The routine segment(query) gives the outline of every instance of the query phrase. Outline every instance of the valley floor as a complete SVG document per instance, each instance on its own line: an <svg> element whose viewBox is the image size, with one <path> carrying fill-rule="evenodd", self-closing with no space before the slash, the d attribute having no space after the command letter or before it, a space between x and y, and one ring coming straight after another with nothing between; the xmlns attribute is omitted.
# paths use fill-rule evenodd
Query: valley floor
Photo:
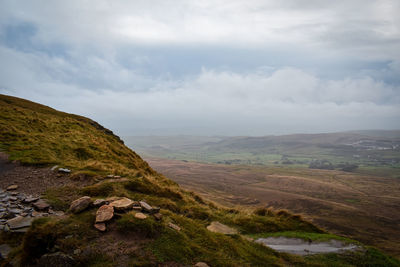
<svg viewBox="0 0 400 267"><path fill-rule="evenodd" d="M371 176L328 170L313 170L305 168L287 168L238 165L208 164L156 158L145 158L153 168L187 189L195 191L207 198L228 206L243 206L247 207L268 206L287 209L293 212L302 214L316 224L335 233L351 237L367 244L373 245L384 250L393 255L400 257L400 180L395 178Z"/></svg>

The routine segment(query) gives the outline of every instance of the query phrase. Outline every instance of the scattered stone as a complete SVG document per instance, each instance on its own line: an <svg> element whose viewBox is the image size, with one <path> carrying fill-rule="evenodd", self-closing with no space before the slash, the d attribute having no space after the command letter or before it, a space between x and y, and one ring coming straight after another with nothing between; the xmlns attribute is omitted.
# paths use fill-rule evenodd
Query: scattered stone
<svg viewBox="0 0 400 267"><path fill-rule="evenodd" d="M107 175L107 178L113 178L115 176L113 175Z"/></svg>
<svg viewBox="0 0 400 267"><path fill-rule="evenodd" d="M19 216L17 217L16 217L7 221L7 223L11 230L28 227L30 226L33 220L33 218L29 217L25 217Z"/></svg>
<svg viewBox="0 0 400 267"><path fill-rule="evenodd" d="M13 196L15 196L19 195L19 193L15 191L11 192L12 197Z"/></svg>
<svg viewBox="0 0 400 267"><path fill-rule="evenodd" d="M181 229L179 226L170 222L169 224L168 222L168 226L173 229L177 231L180 231Z"/></svg>
<svg viewBox="0 0 400 267"><path fill-rule="evenodd" d="M94 222L99 223L104 222L110 220L114 215L114 207L110 205L104 205L100 207L96 213L96 221Z"/></svg>
<svg viewBox="0 0 400 267"><path fill-rule="evenodd" d="M12 249L8 244L1 244L0 247L0 258L5 259L7 258Z"/></svg>
<svg viewBox="0 0 400 267"><path fill-rule="evenodd" d="M73 237L73 235L69 235L64 237L66 238L64 239L69 239Z"/></svg>
<svg viewBox="0 0 400 267"><path fill-rule="evenodd" d="M118 175L114 175L114 178L120 178L122 177Z"/></svg>
<svg viewBox="0 0 400 267"><path fill-rule="evenodd" d="M219 233L227 235L231 235L239 233L237 231L237 230L223 224L216 221L214 221L208 226L207 227L208 230L212 232Z"/></svg>
<svg viewBox="0 0 400 267"><path fill-rule="evenodd" d="M141 219L142 220L147 218L148 217L144 214L139 212L135 214L134 217L138 219Z"/></svg>
<svg viewBox="0 0 400 267"><path fill-rule="evenodd" d="M76 266L76 263L74 259L70 256L61 252L55 252L57 253L46 254L44 255L39 259L38 266L45 267L63 266L64 267Z"/></svg>
<svg viewBox="0 0 400 267"><path fill-rule="evenodd" d="M133 206L132 209L136 211L141 211L142 209L142 207L140 206Z"/></svg>
<svg viewBox="0 0 400 267"><path fill-rule="evenodd" d="M36 201L40 198L34 197L28 197L24 199L23 202L26 203L31 203Z"/></svg>
<svg viewBox="0 0 400 267"><path fill-rule="evenodd" d="M106 227L105 223L95 223L94 226L96 229L102 232L106 231Z"/></svg>
<svg viewBox="0 0 400 267"><path fill-rule="evenodd" d="M97 207L97 206L101 206L107 204L107 201L103 199L96 199L93 203L93 205Z"/></svg>
<svg viewBox="0 0 400 267"><path fill-rule="evenodd" d="M195 264L194 267L209 267L209 265L203 262L199 262Z"/></svg>
<svg viewBox="0 0 400 267"><path fill-rule="evenodd" d="M32 217L39 217L43 214L37 211L33 211L31 214Z"/></svg>
<svg viewBox="0 0 400 267"><path fill-rule="evenodd" d="M41 211L48 210L50 206L47 202L42 199L40 199L34 203L33 202L33 206L36 210Z"/></svg>
<svg viewBox="0 0 400 267"><path fill-rule="evenodd" d="M75 249L73 253L75 254L73 255L77 255L81 254L81 249Z"/></svg>
<svg viewBox="0 0 400 267"><path fill-rule="evenodd" d="M154 216L154 218L159 221L162 219L163 215L160 213L156 213L152 215Z"/></svg>
<svg viewBox="0 0 400 267"><path fill-rule="evenodd" d="M144 201L141 201L139 202L141 207L146 211L150 213L153 209L149 204Z"/></svg>
<svg viewBox="0 0 400 267"><path fill-rule="evenodd" d="M7 191L10 191L18 189L19 186L17 185L11 185L7 187Z"/></svg>
<svg viewBox="0 0 400 267"><path fill-rule="evenodd" d="M59 168L58 171L64 173L71 173L71 170L70 170L66 168Z"/></svg>
<svg viewBox="0 0 400 267"><path fill-rule="evenodd" d="M90 197L89 196L85 196L83 197L82 197L73 201L71 204L70 209L70 211L74 213L78 213L86 209L91 203L92 202Z"/></svg>
<svg viewBox="0 0 400 267"><path fill-rule="evenodd" d="M9 200L13 201L17 201L18 199L18 198L14 196L10 196L12 197L9 197Z"/></svg>
<svg viewBox="0 0 400 267"><path fill-rule="evenodd" d="M121 199L121 197L113 196L111 197L106 198L106 200L107 202L111 202Z"/></svg>
<svg viewBox="0 0 400 267"><path fill-rule="evenodd" d="M52 171L54 171L60 166L56 165L52 167L51 170Z"/></svg>
<svg viewBox="0 0 400 267"><path fill-rule="evenodd" d="M130 199L125 197L122 198L114 201L109 204L114 207L117 210L125 210L130 209L133 205L134 202Z"/></svg>

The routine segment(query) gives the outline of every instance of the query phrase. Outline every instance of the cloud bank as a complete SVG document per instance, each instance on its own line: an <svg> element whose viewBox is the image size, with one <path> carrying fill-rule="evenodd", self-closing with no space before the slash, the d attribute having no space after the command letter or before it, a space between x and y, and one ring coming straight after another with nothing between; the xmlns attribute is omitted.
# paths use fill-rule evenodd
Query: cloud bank
<svg viewBox="0 0 400 267"><path fill-rule="evenodd" d="M203 1L199 3L183 1L94 1L41 2L3 1L0 5L0 92L30 99L66 111L91 117L120 134L154 134L259 135L301 132L320 132L378 128L383 129L400 128L400 20L398 14L400 4L396 1L353 1L344 2L295 1Z"/></svg>

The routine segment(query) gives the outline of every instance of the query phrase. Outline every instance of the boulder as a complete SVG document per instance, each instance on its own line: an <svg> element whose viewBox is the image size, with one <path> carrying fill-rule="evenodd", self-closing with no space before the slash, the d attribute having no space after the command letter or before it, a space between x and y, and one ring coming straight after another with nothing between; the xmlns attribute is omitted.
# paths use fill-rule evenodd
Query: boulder
<svg viewBox="0 0 400 267"><path fill-rule="evenodd" d="M168 226L173 229L177 231L180 231L181 229L179 226L170 222L169 224L168 222Z"/></svg>
<svg viewBox="0 0 400 267"><path fill-rule="evenodd" d="M144 201L140 201L140 203L139 201L140 205L143 209L144 210L150 213L151 213L153 209L149 204Z"/></svg>
<svg viewBox="0 0 400 267"><path fill-rule="evenodd" d="M9 227L11 230L28 227L30 226L33 220L33 218L31 217L26 217L18 216L14 218L7 221L7 223Z"/></svg>
<svg viewBox="0 0 400 267"><path fill-rule="evenodd" d="M139 212L135 214L134 217L138 219L141 219L142 220L147 218L148 217L144 214Z"/></svg>
<svg viewBox="0 0 400 267"><path fill-rule="evenodd" d="M77 199L72 202L70 207L69 210L74 213L78 213L84 210L89 207L89 206L92 202L90 197L89 196L85 196L78 199Z"/></svg>
<svg viewBox="0 0 400 267"><path fill-rule="evenodd" d="M95 223L94 226L96 229L102 232L106 231L106 227L105 223Z"/></svg>
<svg viewBox="0 0 400 267"><path fill-rule="evenodd" d="M61 252L55 252L57 253L46 254L44 255L39 259L38 266L43 267L51 267L58 266L69 267L76 266L76 261L70 256Z"/></svg>
<svg viewBox="0 0 400 267"><path fill-rule="evenodd" d="M122 198L114 201L109 204L114 207L117 211L121 211L130 209L133 205L134 203L131 199L124 197Z"/></svg>
<svg viewBox="0 0 400 267"><path fill-rule="evenodd" d="M37 210L40 211L48 210L50 206L47 202L42 199L39 199L39 200L33 203L33 207Z"/></svg>
<svg viewBox="0 0 400 267"><path fill-rule="evenodd" d="M214 221L208 226L207 227L208 230L212 232L219 233L227 235L233 235L238 233L239 232L235 229L225 225L216 221Z"/></svg>
<svg viewBox="0 0 400 267"><path fill-rule="evenodd" d="M58 171L62 173L71 173L71 170L70 170L66 168L59 168Z"/></svg>
<svg viewBox="0 0 400 267"><path fill-rule="evenodd" d="M18 189L19 186L17 185L11 185L7 187L7 191L10 191Z"/></svg>
<svg viewBox="0 0 400 267"><path fill-rule="evenodd" d="M105 222L111 219L114 215L114 207L110 205L104 205L100 207L96 213L96 221L94 222L98 223Z"/></svg>
<svg viewBox="0 0 400 267"><path fill-rule="evenodd" d="M107 201L103 199L96 199L93 203L93 205L97 207L100 206L107 204Z"/></svg>

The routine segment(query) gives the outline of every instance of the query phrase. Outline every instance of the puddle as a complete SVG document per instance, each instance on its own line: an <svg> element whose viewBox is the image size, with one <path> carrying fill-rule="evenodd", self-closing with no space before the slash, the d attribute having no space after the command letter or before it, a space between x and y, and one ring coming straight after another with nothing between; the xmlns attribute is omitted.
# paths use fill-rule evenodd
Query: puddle
<svg viewBox="0 0 400 267"><path fill-rule="evenodd" d="M259 238L255 242L263 244L277 251L299 255L306 255L324 253L339 253L345 251L351 250L355 250L359 248L359 246L352 244L346 244L340 241L336 240L332 240L325 242L321 242L317 241L313 242L309 242L302 239L295 238L277 237L270 237L266 238Z"/></svg>

